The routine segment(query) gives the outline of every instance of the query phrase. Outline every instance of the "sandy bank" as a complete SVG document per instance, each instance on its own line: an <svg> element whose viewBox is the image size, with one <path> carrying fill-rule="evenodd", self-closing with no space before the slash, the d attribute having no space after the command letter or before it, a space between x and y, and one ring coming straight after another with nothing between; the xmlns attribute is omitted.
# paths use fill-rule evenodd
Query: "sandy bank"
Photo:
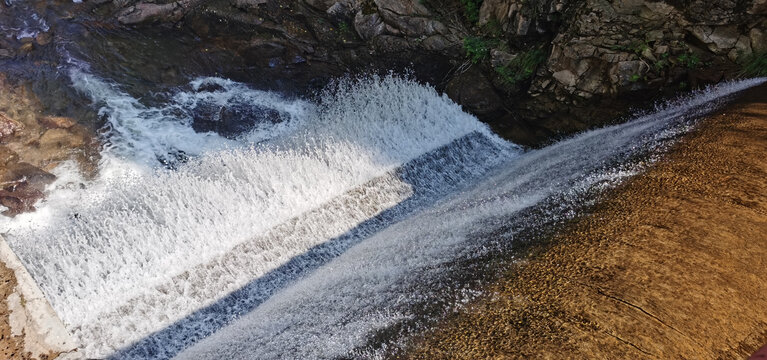
<svg viewBox="0 0 767 360"><path fill-rule="evenodd" d="M468 310L445 321L442 326L413 341L406 358L598 358L613 359L636 358L683 358L690 359L745 358L767 342L767 87L762 86L746 92L733 104L703 121L699 129L676 145L672 153L656 166L615 190L594 212L555 237L548 247L539 249L538 254L528 261L518 265L488 291L491 295L472 305Z"/></svg>

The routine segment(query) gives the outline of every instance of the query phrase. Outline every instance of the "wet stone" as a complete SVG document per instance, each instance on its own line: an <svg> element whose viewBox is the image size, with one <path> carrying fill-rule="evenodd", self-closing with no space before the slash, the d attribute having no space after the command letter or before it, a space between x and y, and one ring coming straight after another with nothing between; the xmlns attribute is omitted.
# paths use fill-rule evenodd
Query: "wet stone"
<svg viewBox="0 0 767 360"><path fill-rule="evenodd" d="M203 105L196 108L194 112L192 128L197 132L214 132L228 138L233 138L251 130L258 124L275 124L281 122L281 116L278 110L265 108L244 104L232 104L225 106Z"/></svg>

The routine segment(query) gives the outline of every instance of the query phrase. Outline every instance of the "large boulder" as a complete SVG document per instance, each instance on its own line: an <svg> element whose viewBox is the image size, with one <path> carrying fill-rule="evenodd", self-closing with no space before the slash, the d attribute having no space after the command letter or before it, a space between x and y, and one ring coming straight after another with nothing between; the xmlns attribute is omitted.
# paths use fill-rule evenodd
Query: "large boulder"
<svg viewBox="0 0 767 360"><path fill-rule="evenodd" d="M473 67L463 73L455 77L447 84L446 91L447 95L454 101L462 105L466 110L479 115L489 115L500 110L503 106L503 101L496 92L492 84L486 76L475 67Z"/></svg>

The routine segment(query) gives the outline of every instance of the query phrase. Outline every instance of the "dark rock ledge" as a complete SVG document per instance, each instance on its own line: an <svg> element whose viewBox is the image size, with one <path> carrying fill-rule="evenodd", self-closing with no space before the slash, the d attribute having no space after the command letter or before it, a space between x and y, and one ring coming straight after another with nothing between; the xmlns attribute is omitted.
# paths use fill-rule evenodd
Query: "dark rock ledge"
<svg viewBox="0 0 767 360"><path fill-rule="evenodd" d="M334 76L350 71L411 68L417 78L429 81L508 138L526 145L539 145L559 136L604 124L629 108L674 92L738 76L743 58L767 51L767 6L763 0L675 0L666 2L643 0L538 0L340 0L196 0L160 1L100 0L104 15L125 25L147 27L172 25L239 54L247 65L276 68L307 67L312 79Z"/></svg>

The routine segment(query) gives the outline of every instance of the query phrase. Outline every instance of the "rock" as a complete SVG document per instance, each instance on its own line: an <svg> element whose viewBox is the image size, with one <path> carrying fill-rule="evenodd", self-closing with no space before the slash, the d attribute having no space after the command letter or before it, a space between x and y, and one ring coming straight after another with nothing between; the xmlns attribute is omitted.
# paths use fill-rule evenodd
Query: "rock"
<svg viewBox="0 0 767 360"><path fill-rule="evenodd" d="M641 78L649 71L649 67L644 61L622 61L617 64L611 69L610 74L611 82L621 88L632 90L636 90L640 87L638 83Z"/></svg>
<svg viewBox="0 0 767 360"><path fill-rule="evenodd" d="M120 23L127 24L136 24L163 21L175 22L181 19L188 12L203 0L179 0L165 4L159 4L147 2L141 2L133 6L127 8L118 14L117 18Z"/></svg>
<svg viewBox="0 0 767 360"><path fill-rule="evenodd" d="M706 26L696 26L691 29L691 34L708 46L711 51L718 54L723 53L734 47L738 39L739 34L736 26L732 25L733 26L721 26L713 28Z"/></svg>
<svg viewBox="0 0 767 360"><path fill-rule="evenodd" d="M231 0L232 4L236 7L240 9L248 10L249 9L253 9L265 4L269 1L267 0Z"/></svg>
<svg viewBox="0 0 767 360"><path fill-rule="evenodd" d="M401 52L404 50L411 50L415 47L405 38L396 36L386 35L380 35L373 39L372 44L374 48L383 53L388 54L396 53Z"/></svg>
<svg viewBox="0 0 767 360"><path fill-rule="evenodd" d="M373 0L381 13L387 13L405 16L426 16L430 15L429 10L422 4L420 0Z"/></svg>
<svg viewBox="0 0 767 360"><path fill-rule="evenodd" d="M661 29L656 30L648 31L646 35L645 36L645 40L648 42L654 42L663 40L664 36L664 31Z"/></svg>
<svg viewBox="0 0 767 360"><path fill-rule="evenodd" d="M746 36L740 36L735 46L728 55L728 57L731 61L736 62L740 59L744 57L750 56L752 53L751 43L750 39Z"/></svg>
<svg viewBox="0 0 767 360"><path fill-rule="evenodd" d="M385 33L386 27L383 21L378 13L364 15L361 11L356 14L354 21L354 27L359 36L364 40L369 40Z"/></svg>
<svg viewBox="0 0 767 360"><path fill-rule="evenodd" d="M451 41L446 37L442 35L433 35L423 40L422 45L425 49L430 51L439 52L447 49L457 44Z"/></svg>
<svg viewBox="0 0 767 360"><path fill-rule="evenodd" d="M45 116L37 119L38 123L49 129L54 129L58 128L65 129L69 129L77 123L74 120L68 117L50 116Z"/></svg>
<svg viewBox="0 0 767 360"><path fill-rule="evenodd" d="M739 35L738 29L734 24L729 26L722 26L715 28L713 32L709 38L714 45L719 49L725 50L734 47L737 42Z"/></svg>
<svg viewBox="0 0 767 360"><path fill-rule="evenodd" d="M35 166L25 162L17 162L7 165L0 173L0 183L6 191L8 187L23 182L28 186L39 191L43 191L47 185L55 181L56 176Z"/></svg>
<svg viewBox="0 0 767 360"><path fill-rule="evenodd" d="M646 59L653 63L657 62L657 60L653 54L652 49L648 48L646 48L641 52L641 56Z"/></svg>
<svg viewBox="0 0 767 360"><path fill-rule="evenodd" d="M472 67L467 71L457 76L450 81L446 88L446 92L449 97L466 108L470 112L481 115L487 115L499 110L503 107L503 103L501 99L495 91L491 83L476 67Z"/></svg>
<svg viewBox="0 0 767 360"><path fill-rule="evenodd" d="M503 31L518 36L526 36L532 33L532 30L539 34L549 32L552 27L551 25L557 21L565 7L566 1L558 0L545 0L532 2L521 0L486 0L482 2L479 13L479 25L484 26L490 24L498 24Z"/></svg>
<svg viewBox="0 0 767 360"><path fill-rule="evenodd" d="M517 57L516 53L515 55L508 52L497 49L493 49L491 52L491 63L494 68L498 68L507 65Z"/></svg>
<svg viewBox="0 0 767 360"><path fill-rule="evenodd" d="M200 92L214 92L225 91L225 88L219 84L211 82L205 82L200 85L195 91Z"/></svg>
<svg viewBox="0 0 767 360"><path fill-rule="evenodd" d="M764 30L753 28L748 34L750 39L752 51L760 53L767 52L767 35Z"/></svg>
<svg viewBox="0 0 767 360"><path fill-rule="evenodd" d="M438 21L423 17L399 16L392 15L385 18L387 21L391 21L392 26L398 30L402 34L409 37L416 38L438 34L447 34L448 32L447 27Z"/></svg>
<svg viewBox="0 0 767 360"><path fill-rule="evenodd" d="M28 53L34 50L34 44L31 42L27 43L25 43L18 48L19 51L23 53Z"/></svg>
<svg viewBox="0 0 767 360"><path fill-rule="evenodd" d="M326 13L333 19L337 22L353 20L358 7L354 1L348 0L350 1L340 1L336 2L328 8L327 7Z"/></svg>
<svg viewBox="0 0 767 360"><path fill-rule="evenodd" d="M196 132L214 132L228 138L234 138L246 132L251 130L258 125L263 125L267 126L281 122L282 120L281 114L277 110L256 106L249 104L231 104L224 106L219 106L208 104L200 106L195 110L192 127Z"/></svg>
<svg viewBox="0 0 767 360"><path fill-rule="evenodd" d="M330 7L334 5L336 2L335 0L306 0L307 4L314 8L323 12L327 11Z"/></svg>
<svg viewBox="0 0 767 360"><path fill-rule="evenodd" d="M0 140L3 140L3 138L13 135L16 131L22 128L23 126L22 124L12 119L5 114L0 112Z"/></svg>
<svg viewBox="0 0 767 360"><path fill-rule="evenodd" d="M749 14L754 14L763 15L767 14L767 0L754 0L753 4L749 10L748 11Z"/></svg>
<svg viewBox="0 0 767 360"><path fill-rule="evenodd" d="M8 186L4 189L0 189L0 205L7 209L0 214L7 216L12 217L25 212L30 212L35 210L34 204L39 200L44 197L44 192L32 187L26 182L21 182L12 186Z"/></svg>
<svg viewBox="0 0 767 360"><path fill-rule="evenodd" d="M10 164L18 162L19 158L18 154L17 154L6 146L0 146L0 168L6 168Z"/></svg>
<svg viewBox="0 0 767 360"><path fill-rule="evenodd" d="M40 149L47 149L51 150L58 149L72 149L81 147L85 145L84 139L62 128L55 128L45 131L38 141Z"/></svg>
<svg viewBox="0 0 767 360"><path fill-rule="evenodd" d="M256 64L262 66L266 65L271 66L282 61L279 59L288 55L289 51L288 47L284 44L279 42L260 39L255 39L247 46L240 50L241 55L247 64Z"/></svg>
<svg viewBox="0 0 767 360"><path fill-rule="evenodd" d="M560 70L562 71L555 72L552 76L559 82L564 85L568 87L574 87L577 82L577 77L569 70Z"/></svg>
<svg viewBox="0 0 767 360"><path fill-rule="evenodd" d="M35 37L35 41L38 45L43 46L47 45L52 41L53 37L50 33L46 32L42 32Z"/></svg>

